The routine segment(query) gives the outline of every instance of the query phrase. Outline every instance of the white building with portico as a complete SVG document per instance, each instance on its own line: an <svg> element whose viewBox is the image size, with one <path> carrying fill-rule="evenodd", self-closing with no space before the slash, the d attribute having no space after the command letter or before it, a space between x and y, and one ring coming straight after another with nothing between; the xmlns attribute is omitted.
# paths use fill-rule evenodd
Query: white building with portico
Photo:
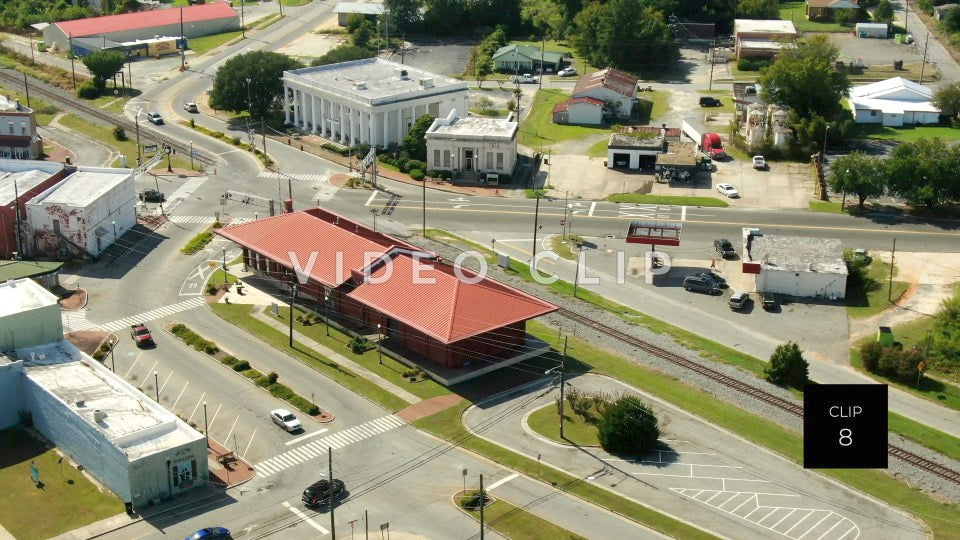
<svg viewBox="0 0 960 540"><path fill-rule="evenodd" d="M493 175L499 177L512 175L516 163L518 122L514 121L512 115L508 118L496 118L465 116L461 118L454 109L444 118L437 118L425 133L427 152L428 168L435 171L442 170L452 171L456 178L466 178L476 180L484 180Z"/></svg>
<svg viewBox="0 0 960 540"><path fill-rule="evenodd" d="M285 121L303 131L320 135L345 145L368 144L383 148L400 142L418 117L427 114L440 118L446 117L452 110L468 110L468 83L401 64L377 58L373 58L287 71L283 72Z"/></svg>

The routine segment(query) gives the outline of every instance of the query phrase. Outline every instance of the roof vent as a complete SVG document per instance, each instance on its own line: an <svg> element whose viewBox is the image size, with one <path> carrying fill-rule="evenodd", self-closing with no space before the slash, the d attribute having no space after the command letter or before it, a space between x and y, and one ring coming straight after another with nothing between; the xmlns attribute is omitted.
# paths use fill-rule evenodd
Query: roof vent
<svg viewBox="0 0 960 540"><path fill-rule="evenodd" d="M76 401L76 406L79 408L81 408L85 406L85 401L82 399Z"/></svg>
<svg viewBox="0 0 960 540"><path fill-rule="evenodd" d="M434 86L434 82L432 78L420 78L419 81L419 85L423 88L431 88Z"/></svg>
<svg viewBox="0 0 960 540"><path fill-rule="evenodd" d="M96 409L94 412L94 420L97 424L98 423L102 422L106 417L106 413L100 409Z"/></svg>
<svg viewBox="0 0 960 540"><path fill-rule="evenodd" d="M408 72L406 69L400 68L395 68L395 72L398 77L402 80L406 80L410 77L408 77Z"/></svg>
<svg viewBox="0 0 960 540"><path fill-rule="evenodd" d="M367 86L365 82L362 81L358 81L354 83L354 85L355 89L359 90L363 90L367 89Z"/></svg>

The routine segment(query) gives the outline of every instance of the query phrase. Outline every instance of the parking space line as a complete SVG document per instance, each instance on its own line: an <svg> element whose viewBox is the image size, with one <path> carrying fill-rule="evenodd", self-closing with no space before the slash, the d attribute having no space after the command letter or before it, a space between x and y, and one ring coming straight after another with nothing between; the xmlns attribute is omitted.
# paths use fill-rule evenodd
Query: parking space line
<svg viewBox="0 0 960 540"><path fill-rule="evenodd" d="M738 510L744 505L751 501L756 501L756 502L759 507L759 502L756 494L753 495L747 499L733 510L729 513L734 513Z"/></svg>
<svg viewBox="0 0 960 540"><path fill-rule="evenodd" d="M218 406L218 407L213 416L213 417L209 423L208 428L208 430L212 427L222 407L223 403L221 402Z"/></svg>
<svg viewBox="0 0 960 540"><path fill-rule="evenodd" d="M853 530L858 529L857 525L854 524L851 528L847 530L844 534L840 536L837 540L841 540L846 537L846 535L853 531Z"/></svg>
<svg viewBox="0 0 960 540"><path fill-rule="evenodd" d="M285 443L284 443L287 447L301 441L308 439L328 431L328 428L323 428L303 436L294 439Z"/></svg>
<svg viewBox="0 0 960 540"><path fill-rule="evenodd" d="M771 511L762 518L756 522L757 524L764 519L769 516L772 512L776 511L776 508L770 507L759 506L751 512L742 518L749 521L749 516L761 509L764 509L769 508Z"/></svg>
<svg viewBox="0 0 960 540"><path fill-rule="evenodd" d="M714 498L724 492L725 491L716 491L718 492L705 501L702 502L706 503L709 503Z"/></svg>
<svg viewBox="0 0 960 540"><path fill-rule="evenodd" d="M235 419L235 420L228 433L225 439L223 439L227 442L229 442L230 438L237 423L239 419L239 414Z"/></svg>
<svg viewBox="0 0 960 540"><path fill-rule="evenodd" d="M806 514L799 520L789 529L786 532L782 533L786 536L788 536L790 532L798 526L809 517L809 516L814 514L818 510L811 510Z"/></svg>
<svg viewBox="0 0 960 540"><path fill-rule="evenodd" d="M172 370L166 379L163 383L160 388L160 393L161 393L172 377L174 373L173 374Z"/></svg>
<svg viewBox="0 0 960 540"><path fill-rule="evenodd" d="M197 410L200 406L204 400L205 396L205 391L204 391L201 396L190 415L188 418L188 422L192 421L192 419Z"/></svg>
<svg viewBox="0 0 960 540"><path fill-rule="evenodd" d="M819 521L814 525L807 530L804 534L797 538L797 540L800 540L812 531L824 521L835 513L832 511L828 511L828 513Z"/></svg>
<svg viewBox="0 0 960 540"><path fill-rule="evenodd" d="M155 361L155 364L148 370L146 374L142 379L145 380L148 378L150 373L154 372L156 367L158 363L158 361Z"/></svg>
<svg viewBox="0 0 960 540"><path fill-rule="evenodd" d="M244 452L241 456L241 458L245 456L249 450L249 448L251 445L254 439L255 435L257 431L257 428L255 428L254 431L251 436L250 440L245 448Z"/></svg>
<svg viewBox="0 0 960 540"><path fill-rule="evenodd" d="M487 489L492 490L518 477L519 475L518 473L514 473L507 476L497 481L490 485Z"/></svg>
<svg viewBox="0 0 960 540"><path fill-rule="evenodd" d="M329 534L329 531L317 523L303 512L289 504L288 502L284 501L283 505L293 513L300 519L310 525L323 535Z"/></svg>
<svg viewBox="0 0 960 540"><path fill-rule="evenodd" d="M379 190L374 190L366 202L364 206L369 207L379 193Z"/></svg>
<svg viewBox="0 0 960 540"><path fill-rule="evenodd" d="M588 212L587 216L592 217L593 217L594 213L597 203L596 201L593 201Z"/></svg>
<svg viewBox="0 0 960 540"><path fill-rule="evenodd" d="M832 526L824 533L816 540L821 540L828 535L831 531L845 521L842 519L836 523Z"/></svg>
<svg viewBox="0 0 960 540"><path fill-rule="evenodd" d="M124 376L125 379L129 377L130 374L139 361L143 353L142 350L137 356L134 362L127 371Z"/></svg>
<svg viewBox="0 0 960 540"><path fill-rule="evenodd" d="M187 380L186 383L181 390L173 404L171 407L170 406L171 410L175 409L179 401L184 393L190 382L191 381Z"/></svg>
<svg viewBox="0 0 960 540"><path fill-rule="evenodd" d="M794 513L795 513L797 509L795 508L794 508L787 514L771 527L768 527L772 530L776 527L788 517Z"/></svg>

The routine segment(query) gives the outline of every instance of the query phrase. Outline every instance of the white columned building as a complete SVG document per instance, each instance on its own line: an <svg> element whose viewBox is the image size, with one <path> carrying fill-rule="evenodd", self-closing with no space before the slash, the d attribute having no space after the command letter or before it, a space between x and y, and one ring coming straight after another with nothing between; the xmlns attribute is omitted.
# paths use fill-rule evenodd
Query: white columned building
<svg viewBox="0 0 960 540"><path fill-rule="evenodd" d="M511 115L508 119L500 118L458 116L458 110L452 110L446 117L436 119L425 134L427 149L427 164L430 171L452 171L454 178L479 181L510 178L516 165L518 124Z"/></svg>
<svg viewBox="0 0 960 540"><path fill-rule="evenodd" d="M428 114L442 119L454 110L466 111L469 104L467 82L454 79L390 61L373 58L283 72L285 122L305 132L314 133L342 144L352 145L365 144L381 147L387 147L401 143L403 138L419 117Z"/></svg>

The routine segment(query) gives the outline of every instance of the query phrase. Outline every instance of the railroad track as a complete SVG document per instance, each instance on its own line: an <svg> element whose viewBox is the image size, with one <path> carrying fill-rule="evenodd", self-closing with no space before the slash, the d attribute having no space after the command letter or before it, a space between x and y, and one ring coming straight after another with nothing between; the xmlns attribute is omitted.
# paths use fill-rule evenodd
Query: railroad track
<svg viewBox="0 0 960 540"><path fill-rule="evenodd" d="M87 116L101 120L110 124L122 127L129 132L137 131L137 126L125 117L116 115L52 91L34 83L30 85L30 93L35 96L41 96L46 100L79 112ZM179 140L165 137L161 135L156 131L146 126L141 126L139 131L148 133L151 140L170 146L187 157L190 153L190 147ZM22 77L11 74L9 70L3 69L0 73L0 79L14 89L24 84ZM194 158L198 162L211 166L216 164L212 158L198 151Z"/></svg>
<svg viewBox="0 0 960 540"><path fill-rule="evenodd" d="M652 355L688 369L785 411L802 418L803 414L803 407L722 373L709 367L682 357L650 343L589 318L561 307L557 314L647 352ZM960 473L931 461L894 445L888 445L888 454L949 481L960 484Z"/></svg>

